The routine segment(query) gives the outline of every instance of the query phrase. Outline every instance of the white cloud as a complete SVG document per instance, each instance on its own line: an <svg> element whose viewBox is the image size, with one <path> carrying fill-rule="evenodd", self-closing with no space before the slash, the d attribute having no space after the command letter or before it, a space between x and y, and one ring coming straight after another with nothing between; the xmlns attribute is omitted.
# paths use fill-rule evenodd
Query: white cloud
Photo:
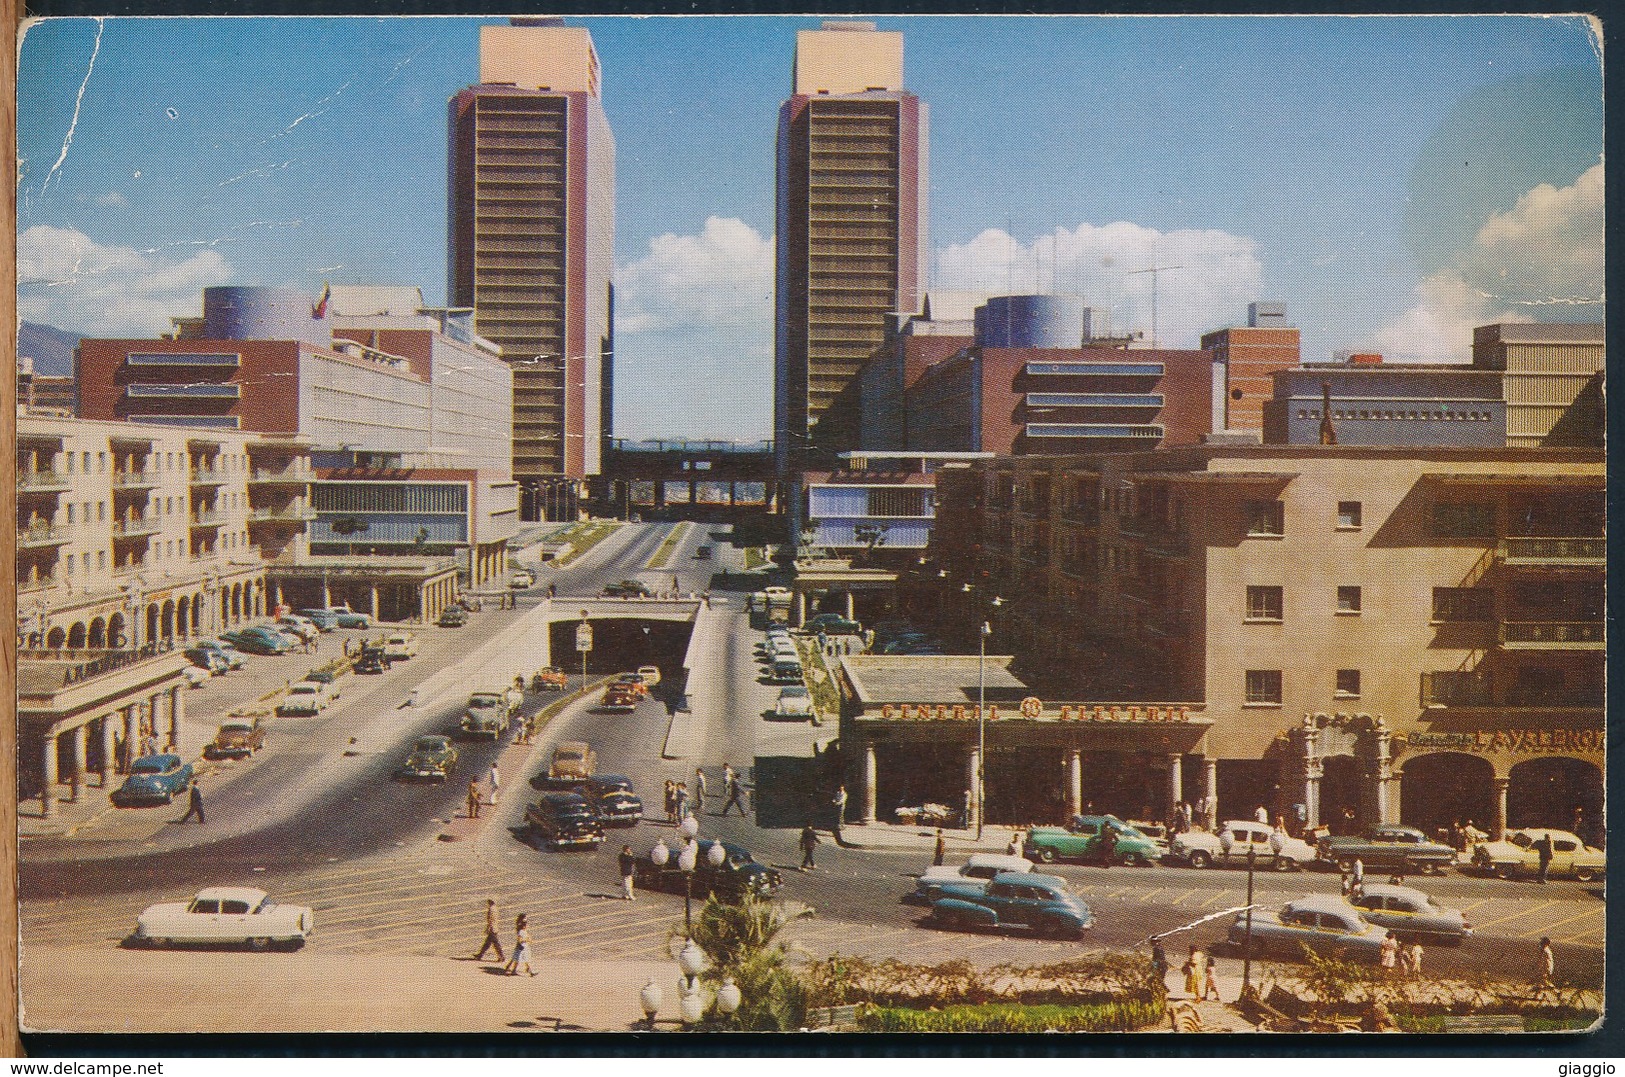
<svg viewBox="0 0 1625 1077"><path fill-rule="evenodd" d="M128 199L119 191L110 191L95 198L95 206L107 208L127 208L129 204Z"/></svg>
<svg viewBox="0 0 1625 1077"><path fill-rule="evenodd" d="M235 272L219 251L200 250L179 260L162 258L127 247L102 245L76 230L34 225L18 237L19 314L22 318L93 336L147 336L169 329L170 317L198 312L203 288L226 283Z"/></svg>
<svg viewBox="0 0 1625 1077"><path fill-rule="evenodd" d="M1195 348L1203 332L1239 322L1247 304L1260 298L1262 269L1255 240L1217 230L1179 230L1166 232L1123 221L1100 226L1081 224L1073 231L1061 228L1025 246L1000 229L988 229L967 243L939 251L934 287L998 294L1056 293L1081 295L1090 306L1105 314L1113 332L1152 332L1153 276L1156 280L1156 336L1164 347ZM1156 266L1178 266L1160 274L1135 272Z"/></svg>
<svg viewBox="0 0 1625 1077"><path fill-rule="evenodd" d="M1470 354L1473 327L1490 323L1564 319L1576 315L1601 318L1605 275L1604 221L1605 217L1604 167L1599 163L1582 174L1573 186L1559 188L1543 183L1523 195L1511 211L1491 216L1453 266L1425 279L1417 286L1414 306L1374 333L1371 345L1393 361L1467 362Z"/></svg>
<svg viewBox="0 0 1625 1077"><path fill-rule="evenodd" d="M634 333L682 328L734 328L772 323L774 294L774 245L772 237L765 237L740 220L709 217L699 236L665 234L650 240L648 255L617 270L617 332Z"/></svg>

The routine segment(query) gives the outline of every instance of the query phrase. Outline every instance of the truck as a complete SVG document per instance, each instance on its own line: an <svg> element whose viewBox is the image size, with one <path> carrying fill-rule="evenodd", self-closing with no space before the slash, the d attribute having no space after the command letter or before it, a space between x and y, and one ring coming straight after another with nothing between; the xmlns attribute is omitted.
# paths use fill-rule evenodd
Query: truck
<svg viewBox="0 0 1625 1077"><path fill-rule="evenodd" d="M596 768L596 754L587 742L565 741L556 746L549 769L549 778L552 783L572 784L590 779Z"/></svg>
<svg viewBox="0 0 1625 1077"><path fill-rule="evenodd" d="M1374 869L1402 874L1423 872L1436 875L1455 862L1456 851L1447 845L1430 841L1422 831L1414 827L1390 824L1374 827L1363 836L1324 836L1317 844L1317 861L1323 866L1347 872L1352 870L1357 859L1366 870Z"/></svg>
<svg viewBox="0 0 1625 1077"><path fill-rule="evenodd" d="M508 730L518 706L507 689L487 689L474 692L469 699L459 726L465 734L472 737L486 737L495 742Z"/></svg>

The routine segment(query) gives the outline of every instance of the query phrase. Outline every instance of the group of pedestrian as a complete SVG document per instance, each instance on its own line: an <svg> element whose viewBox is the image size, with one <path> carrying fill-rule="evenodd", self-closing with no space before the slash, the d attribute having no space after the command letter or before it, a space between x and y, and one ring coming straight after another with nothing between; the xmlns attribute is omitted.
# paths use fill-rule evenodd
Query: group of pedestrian
<svg viewBox="0 0 1625 1077"><path fill-rule="evenodd" d="M1447 838L1450 845L1464 858L1471 856L1477 846L1488 839L1488 834L1475 826L1472 819L1463 820L1458 818L1448 827Z"/></svg>
<svg viewBox="0 0 1625 1077"><path fill-rule="evenodd" d="M533 977L537 975L531 964L530 934L527 913L518 913L514 924L515 943L512 957L502 966L505 975L516 976L522 971ZM494 948L496 960L503 961L506 956L498 933L499 913L495 898L487 898L486 905L484 941L472 960L482 961L487 953Z"/></svg>
<svg viewBox="0 0 1625 1077"><path fill-rule="evenodd" d="M1189 949L1187 960L1182 967L1184 982L1185 994L1198 1001L1208 999L1221 1000L1216 979L1216 964L1210 956L1198 946L1192 945Z"/></svg>
<svg viewBox="0 0 1625 1077"><path fill-rule="evenodd" d="M1402 942L1394 931L1390 930L1386 934L1381 944L1379 959L1380 968L1391 975L1396 974L1410 976L1417 976L1421 974L1423 965L1423 949L1420 942L1413 942L1408 946Z"/></svg>
<svg viewBox="0 0 1625 1077"><path fill-rule="evenodd" d="M692 785L680 780L671 779L664 782L664 808L668 823L675 826L690 815L704 814L706 799L712 795L711 783L702 767L695 767ZM729 763L724 763L719 791L723 799L723 809L716 814L726 816L736 806L741 816L747 816L746 791L741 779Z"/></svg>
<svg viewBox="0 0 1625 1077"><path fill-rule="evenodd" d="M692 813L690 809L690 796L685 783L668 779L664 784L664 807L668 823L674 826L679 824Z"/></svg>

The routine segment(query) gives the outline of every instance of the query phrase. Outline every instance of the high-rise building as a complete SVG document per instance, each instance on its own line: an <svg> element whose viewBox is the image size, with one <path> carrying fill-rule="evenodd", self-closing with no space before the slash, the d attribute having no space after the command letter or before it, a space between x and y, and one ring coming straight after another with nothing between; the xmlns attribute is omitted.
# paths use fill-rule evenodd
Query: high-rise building
<svg viewBox="0 0 1625 1077"><path fill-rule="evenodd" d="M859 447L858 373L883 342L895 312L916 313L925 284L927 136L927 106L903 88L903 35L878 31L869 23L825 22L822 29L797 32L792 96L781 106L777 144L777 279L775 431L780 470L794 470L809 459Z"/></svg>
<svg viewBox="0 0 1625 1077"><path fill-rule="evenodd" d="M512 470L522 489L521 516L538 519L545 486L553 494L561 485L578 494L582 480L599 473L612 426L612 291L615 148L601 101L599 61L588 31L553 19L515 19L513 24L481 27L479 84L458 92L449 103L448 190L448 297L453 305L473 308L477 334L496 343L514 370Z"/></svg>
<svg viewBox="0 0 1625 1077"><path fill-rule="evenodd" d="M1602 324L1532 323L1500 323L1475 327L1472 346L1474 367L1503 372L1507 445L1521 447L1548 447L1602 445L1605 420L1602 381L1605 344Z"/></svg>

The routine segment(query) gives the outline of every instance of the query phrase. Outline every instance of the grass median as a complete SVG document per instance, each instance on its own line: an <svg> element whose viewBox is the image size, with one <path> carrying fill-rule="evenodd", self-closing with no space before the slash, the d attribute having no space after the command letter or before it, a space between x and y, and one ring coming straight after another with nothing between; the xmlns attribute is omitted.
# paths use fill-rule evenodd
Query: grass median
<svg viewBox="0 0 1625 1077"><path fill-rule="evenodd" d="M693 526L691 522L684 521L678 524L662 543L646 564L646 569L656 570L665 568L677 546L686 537Z"/></svg>

